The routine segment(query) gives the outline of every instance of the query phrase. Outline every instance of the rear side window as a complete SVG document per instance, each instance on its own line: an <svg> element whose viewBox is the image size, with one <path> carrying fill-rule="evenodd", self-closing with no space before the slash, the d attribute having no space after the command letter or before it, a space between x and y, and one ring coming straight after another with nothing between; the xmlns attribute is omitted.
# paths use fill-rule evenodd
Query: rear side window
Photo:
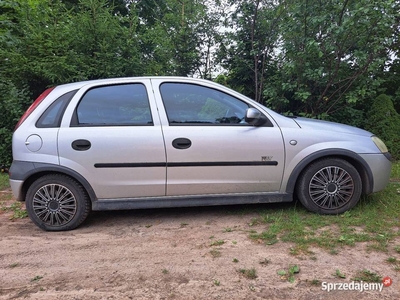
<svg viewBox="0 0 400 300"><path fill-rule="evenodd" d="M53 102L46 110L38 120L35 127L42 128L53 128L60 127L61 121L66 108L70 101L77 91L78 90L73 90L63 95Z"/></svg>
<svg viewBox="0 0 400 300"><path fill-rule="evenodd" d="M122 85L102 86L91 89L85 93L77 107L74 117L71 126L106 126L153 125L146 87L142 84L124 84Z"/></svg>

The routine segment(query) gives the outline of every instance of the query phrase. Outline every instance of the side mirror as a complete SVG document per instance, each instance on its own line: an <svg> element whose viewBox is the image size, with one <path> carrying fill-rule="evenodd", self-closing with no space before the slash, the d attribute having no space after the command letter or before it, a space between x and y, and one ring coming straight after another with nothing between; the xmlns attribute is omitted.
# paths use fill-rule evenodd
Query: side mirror
<svg viewBox="0 0 400 300"><path fill-rule="evenodd" d="M266 117L258 110L254 108L249 108L246 110L245 121L249 124L255 126L260 126L266 123L267 121Z"/></svg>

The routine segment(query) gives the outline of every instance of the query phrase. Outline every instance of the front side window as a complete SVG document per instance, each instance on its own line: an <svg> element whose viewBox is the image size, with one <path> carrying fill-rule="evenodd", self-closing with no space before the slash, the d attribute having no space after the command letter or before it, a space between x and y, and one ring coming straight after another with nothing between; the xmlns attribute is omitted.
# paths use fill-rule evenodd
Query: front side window
<svg viewBox="0 0 400 300"><path fill-rule="evenodd" d="M244 119L246 111L249 107L246 103L223 92L213 89L193 84L177 83L162 83L160 90L170 125L194 124L197 125L247 125Z"/></svg>
<svg viewBox="0 0 400 300"><path fill-rule="evenodd" d="M98 126L139 125L153 125L148 97L145 86L141 84L120 84L122 85L101 86L89 90L85 94L78 105L72 125L81 126Z"/></svg>

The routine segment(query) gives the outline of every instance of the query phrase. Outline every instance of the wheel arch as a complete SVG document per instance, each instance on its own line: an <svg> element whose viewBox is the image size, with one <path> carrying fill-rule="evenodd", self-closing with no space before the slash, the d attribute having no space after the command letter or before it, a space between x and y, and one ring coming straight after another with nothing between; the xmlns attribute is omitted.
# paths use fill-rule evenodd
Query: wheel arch
<svg viewBox="0 0 400 300"><path fill-rule="evenodd" d="M374 184L372 172L366 161L360 156L358 154L348 150L342 149L327 149L325 150L321 150L311 154L299 162L293 170L288 180L286 187L286 192L292 194L294 193L297 182L304 169L312 163L318 160L325 158L340 158L346 160L356 168L361 178L362 182L362 194L368 194L372 193Z"/></svg>
<svg viewBox="0 0 400 300"><path fill-rule="evenodd" d="M71 169L62 166L44 163L35 163L19 161L15 162L14 160L12 167L11 172L12 179L21 180L23 181L19 195L18 200L24 202L27 191L32 183L39 178L45 175L54 174L60 174L68 176L82 185L89 198L92 202L97 199L96 195L92 187L88 181L81 175L75 171Z"/></svg>

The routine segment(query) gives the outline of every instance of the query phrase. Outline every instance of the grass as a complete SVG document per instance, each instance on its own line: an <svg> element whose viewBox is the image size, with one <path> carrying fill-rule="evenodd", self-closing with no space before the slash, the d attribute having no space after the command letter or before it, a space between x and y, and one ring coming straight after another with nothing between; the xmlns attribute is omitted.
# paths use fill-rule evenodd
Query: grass
<svg viewBox="0 0 400 300"><path fill-rule="evenodd" d="M222 256L222 255L221 251L220 251L216 249L211 249L213 250L209 250L211 251L209 252L213 258L217 258Z"/></svg>
<svg viewBox="0 0 400 300"><path fill-rule="evenodd" d="M210 245L211 246L219 246L224 244L226 242L222 240L215 240L217 241L213 241Z"/></svg>
<svg viewBox="0 0 400 300"><path fill-rule="evenodd" d="M355 281L372 282L381 283L382 281L382 276L376 273L366 269L358 271L357 271L356 275L351 279Z"/></svg>
<svg viewBox="0 0 400 300"><path fill-rule="evenodd" d="M27 211L23 208L23 204L21 202L15 201L10 204L9 204L12 197L11 193L7 192L1 192L10 187L9 182L9 178L8 174L2 173L0 173L0 210L8 212L12 212L12 215L8 218L11 220L23 218L27 218Z"/></svg>
<svg viewBox="0 0 400 300"><path fill-rule="evenodd" d="M300 271L300 269L298 265L290 265L287 270L285 269L278 270L277 273L281 278L282 279L289 281L290 283L294 283L295 281L295 275L299 273Z"/></svg>
<svg viewBox="0 0 400 300"><path fill-rule="evenodd" d="M9 265L10 268L14 268L19 266L19 263L13 263Z"/></svg>
<svg viewBox="0 0 400 300"><path fill-rule="evenodd" d="M395 257L390 257L386 259L386 262L390 264L396 272L400 271L400 260Z"/></svg>
<svg viewBox="0 0 400 300"><path fill-rule="evenodd" d="M250 268L252 269L239 269L238 272L242 274L245 278L250 279L256 279L258 277L257 274L256 269L254 268Z"/></svg>
<svg viewBox="0 0 400 300"><path fill-rule="evenodd" d="M28 213L27 212L22 206L23 206L21 202L13 202L11 206L11 210L13 213L13 215L9 218L12 219L20 219L28 217Z"/></svg>
<svg viewBox="0 0 400 300"><path fill-rule="evenodd" d="M400 162L399 162L392 164L392 169L391 176L392 178L396 178L399 179L400 177Z"/></svg>
<svg viewBox="0 0 400 300"><path fill-rule="evenodd" d="M44 277L42 276L37 275L38 276L36 276L30 280L32 281L30 282L36 282L42 279Z"/></svg>
<svg viewBox="0 0 400 300"><path fill-rule="evenodd" d="M8 207L3 200L0 207L1 211L12 212L12 214L9 218L10 220L19 219L25 218L28 217L27 211L23 208L23 204L22 203L17 201L14 202L9 206ZM1 197L1 199L4 200L4 197Z"/></svg>
<svg viewBox="0 0 400 300"><path fill-rule="evenodd" d="M312 279L314 280L311 280L310 284L316 286L321 286L322 281L321 283L321 281L317 279Z"/></svg>
<svg viewBox="0 0 400 300"><path fill-rule="evenodd" d="M335 254L344 246L354 246L358 243L367 242L369 251L380 251L387 252L391 241L400 234L399 228L400 212L400 162L393 163L391 181L384 191L367 196L363 196L355 208L340 215L320 215L306 211L301 204L292 205L275 209L268 208L263 211L259 212L259 217L251 220L248 226L265 225L266 229L260 232L255 231L253 227L250 233L250 238L264 242L267 246L280 242L287 242L294 243L294 247L289 250L292 255L309 254L309 246L315 246L324 248L330 253Z"/></svg>
<svg viewBox="0 0 400 300"><path fill-rule="evenodd" d="M395 264L399 263L398 262L397 258L393 257L389 257L386 261L389 263Z"/></svg>
<svg viewBox="0 0 400 300"><path fill-rule="evenodd" d="M334 274L333 273L334 277L341 279L345 279L346 277L346 275L342 273L339 269L336 269L336 270Z"/></svg>
<svg viewBox="0 0 400 300"><path fill-rule="evenodd" d="M6 190L5 189L10 187L9 182L9 178L8 174L2 173L0 173L0 191Z"/></svg>

